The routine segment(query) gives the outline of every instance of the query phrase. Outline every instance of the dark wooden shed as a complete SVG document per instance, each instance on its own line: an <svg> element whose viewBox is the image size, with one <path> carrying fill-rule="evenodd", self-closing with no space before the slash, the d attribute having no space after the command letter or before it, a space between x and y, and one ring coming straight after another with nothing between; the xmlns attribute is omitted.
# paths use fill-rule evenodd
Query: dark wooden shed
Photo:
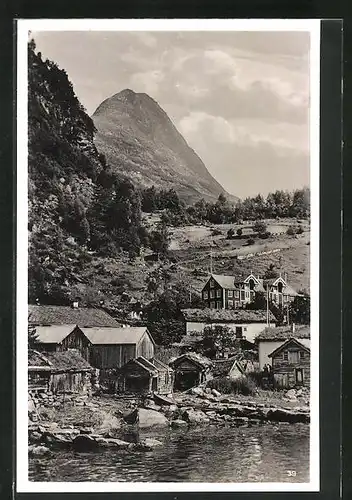
<svg viewBox="0 0 352 500"><path fill-rule="evenodd" d="M202 383L211 377L210 370L212 366L212 362L207 358L196 353L185 353L169 363L175 372L174 389L183 391L196 386Z"/></svg>
<svg viewBox="0 0 352 500"><path fill-rule="evenodd" d="M90 351L91 343L78 326L73 324L66 325L61 325L39 326L35 326L35 332L37 336L37 340L36 349L40 351L51 352L60 352L72 349L77 350L84 359L88 361L90 356Z"/></svg>
<svg viewBox="0 0 352 500"><path fill-rule="evenodd" d="M310 386L310 349L294 338L290 338L275 350L269 354L269 358L272 358L272 372L274 384L277 388L292 388L298 386Z"/></svg>
<svg viewBox="0 0 352 500"><path fill-rule="evenodd" d="M144 394L158 393L161 394L169 394L172 392L173 384L173 370L163 363L155 359L148 360L143 357L138 357L138 358L131 360L118 370L118 383L117 385L118 391L122 392Z"/></svg>

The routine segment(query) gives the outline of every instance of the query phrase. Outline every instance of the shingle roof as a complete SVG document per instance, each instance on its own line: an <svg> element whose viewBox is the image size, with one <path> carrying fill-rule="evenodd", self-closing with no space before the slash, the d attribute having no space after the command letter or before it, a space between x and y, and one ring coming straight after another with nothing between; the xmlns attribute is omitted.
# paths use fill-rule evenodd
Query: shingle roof
<svg viewBox="0 0 352 500"><path fill-rule="evenodd" d="M185 309L181 311L186 321L203 322L209 323L214 322L254 323L256 322L265 323L267 320L267 314L266 310L234 309ZM270 310L269 315L269 320L273 323L276 321L275 317Z"/></svg>
<svg viewBox="0 0 352 500"><path fill-rule="evenodd" d="M263 340L261 341L266 341L286 340L290 338L303 339L310 339L310 326L295 326L295 333L290 326L276 327L275 328L269 327L264 329L260 334L256 336L256 341Z"/></svg>
<svg viewBox="0 0 352 500"><path fill-rule="evenodd" d="M80 328L92 344L137 344L142 338L146 332L148 333L153 342L154 342L146 327L135 327L113 328L97 328L92 327L88 328Z"/></svg>
<svg viewBox="0 0 352 500"><path fill-rule="evenodd" d="M278 347L269 354L268 357L272 357L276 355L286 348L291 344L294 344L301 349L306 351L310 353L310 349L306 346L305 346L301 343L295 338L291 338L287 340L284 343Z"/></svg>
<svg viewBox="0 0 352 500"><path fill-rule="evenodd" d="M67 325L43 326L36 326L35 330L37 335L37 341L41 343L60 343L76 328L76 324L71 324Z"/></svg>
<svg viewBox="0 0 352 500"><path fill-rule="evenodd" d="M50 367L50 371L54 372L57 371L64 371L68 370L72 371L87 370L94 370L94 368L80 355L78 351L73 350L57 352L53 352L39 353L35 351L29 350L28 357L28 361L29 367L34 366Z"/></svg>
<svg viewBox="0 0 352 500"><path fill-rule="evenodd" d="M102 309L88 308L73 308L69 306L45 305L29 305L28 308L29 316L28 320L31 325L61 325L74 324L80 327L88 326L105 327L116 327L120 326L118 322Z"/></svg>
<svg viewBox="0 0 352 500"><path fill-rule="evenodd" d="M232 357L232 358L225 359L213 360L212 374L217 377L223 376L227 376L236 361L236 357Z"/></svg>

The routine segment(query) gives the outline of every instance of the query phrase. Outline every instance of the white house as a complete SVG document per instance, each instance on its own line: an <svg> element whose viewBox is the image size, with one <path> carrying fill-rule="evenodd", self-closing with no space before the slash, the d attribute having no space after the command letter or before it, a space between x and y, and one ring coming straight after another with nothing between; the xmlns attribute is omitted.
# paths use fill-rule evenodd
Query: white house
<svg viewBox="0 0 352 500"><path fill-rule="evenodd" d="M268 326L267 319L267 311L263 310L227 309L211 309L184 309L182 312L186 325L186 336L193 332L197 332L202 333L206 327L219 325L228 327L234 334L238 338L244 338L250 342L254 342L255 337L263 331ZM276 320L273 314L269 310L269 324L275 328Z"/></svg>

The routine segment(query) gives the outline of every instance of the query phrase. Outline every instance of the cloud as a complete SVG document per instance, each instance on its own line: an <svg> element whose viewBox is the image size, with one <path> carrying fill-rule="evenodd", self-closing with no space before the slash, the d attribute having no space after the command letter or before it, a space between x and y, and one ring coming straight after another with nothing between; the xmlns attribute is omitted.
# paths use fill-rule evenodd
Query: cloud
<svg viewBox="0 0 352 500"><path fill-rule="evenodd" d="M150 94L152 97L158 93L160 83L164 81L164 74L161 70L156 69L146 72L134 73L130 79L130 85L132 89L138 92L144 92Z"/></svg>

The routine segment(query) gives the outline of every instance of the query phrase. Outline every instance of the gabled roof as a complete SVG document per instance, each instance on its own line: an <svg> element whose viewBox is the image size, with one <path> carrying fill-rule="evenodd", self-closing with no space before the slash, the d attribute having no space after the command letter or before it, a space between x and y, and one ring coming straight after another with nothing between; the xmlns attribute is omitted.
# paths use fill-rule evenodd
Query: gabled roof
<svg viewBox="0 0 352 500"><path fill-rule="evenodd" d="M170 366L155 358L154 357L151 361L152 364L159 370L165 370L172 371L172 369Z"/></svg>
<svg viewBox="0 0 352 500"><path fill-rule="evenodd" d="M70 324L68 325L42 326L36 326L35 331L37 335L37 341L40 343L54 343L59 344L76 328L76 324Z"/></svg>
<svg viewBox="0 0 352 500"><path fill-rule="evenodd" d="M279 277L273 278L264 279L263 281L265 286L267 285L270 286L276 286L278 282L282 282L284 286L287 286L287 284L284 279L280 276Z"/></svg>
<svg viewBox="0 0 352 500"><path fill-rule="evenodd" d="M72 350L57 352L53 352L39 353L34 350L29 350L28 355L28 362L29 368L38 367L49 370L52 372L59 371L75 371L86 370L93 371L94 369L76 350Z"/></svg>
<svg viewBox="0 0 352 500"><path fill-rule="evenodd" d="M101 345L110 344L138 344L145 334L148 334L151 339L153 343L155 343L147 328L143 327L103 328L88 327L86 328L81 328L81 329L85 335L92 344L97 344Z"/></svg>
<svg viewBox="0 0 352 500"><path fill-rule="evenodd" d="M186 353L176 358L170 362L170 366L174 367L179 365L182 361L187 360L188 360L199 366L199 367L203 369L207 369L211 367L212 365L212 361L206 357L199 354L198 353L190 352L191 353Z"/></svg>
<svg viewBox="0 0 352 500"><path fill-rule="evenodd" d="M232 358L225 359L221 359L213 360L212 374L216 377L225 376L227 376L232 368L235 364L239 371L242 373L242 370L240 366L238 366L236 357L230 357Z"/></svg>
<svg viewBox="0 0 352 500"><path fill-rule="evenodd" d="M204 309L185 309L181 311L186 321L201 322L210 323L214 322L251 323L265 323L267 320L267 314L266 310L235 309L211 309L208 308ZM272 312L269 310L269 319L271 323L275 323L276 319Z"/></svg>
<svg viewBox="0 0 352 500"><path fill-rule="evenodd" d="M260 334L256 336L256 341L284 341L290 338L303 339L310 339L310 327L307 325L295 325L295 331L293 332L291 326L272 327L268 327L263 330Z"/></svg>
<svg viewBox="0 0 352 500"><path fill-rule="evenodd" d="M233 289L235 288L235 284L236 278L233 276L212 274L210 278L208 279L213 278L222 288L229 289Z"/></svg>
<svg viewBox="0 0 352 500"><path fill-rule="evenodd" d="M245 283L247 283L251 280L249 279L253 279L256 284L260 284L260 279L253 274L252 273L248 275L243 281Z"/></svg>
<svg viewBox="0 0 352 500"><path fill-rule="evenodd" d="M304 351L310 353L310 349L301 343L295 338L291 338L287 340L281 345L269 354L268 353L268 357L272 357L275 356L287 348L291 346L295 346Z"/></svg>
<svg viewBox="0 0 352 500"><path fill-rule="evenodd" d="M75 308L68 306L46 305L29 305L28 308L29 317L28 318L29 324L36 325L61 325L74 324L80 327L88 326L105 327L116 327L120 326L118 322L102 309L90 308Z"/></svg>

